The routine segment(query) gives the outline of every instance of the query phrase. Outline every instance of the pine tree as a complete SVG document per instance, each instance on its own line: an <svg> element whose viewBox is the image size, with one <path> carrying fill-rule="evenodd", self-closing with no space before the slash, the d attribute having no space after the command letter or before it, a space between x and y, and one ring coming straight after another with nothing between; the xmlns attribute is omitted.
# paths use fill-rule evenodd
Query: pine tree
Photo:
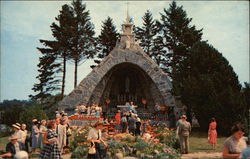
<svg viewBox="0 0 250 159"><path fill-rule="evenodd" d="M57 57L56 56L55 54L52 54L56 51L50 48L37 48L43 55L43 56L39 58L39 64L37 65L39 68L38 70L39 74L36 78L40 81L39 82L38 84L34 84L34 87L31 89L35 92L39 92L37 94L33 96L31 95L29 96L33 99L34 99L41 102L39 103L44 103L44 101L52 95L52 94L60 89L59 85L60 81L56 75L56 73L60 72L61 71L60 67L60 63L56 62ZM42 42L44 41L40 40L41 43L44 43Z"/></svg>
<svg viewBox="0 0 250 159"><path fill-rule="evenodd" d="M58 15L58 17L54 18L59 22L58 26L56 23L52 23L51 27L52 31L52 34L56 40L58 44L58 50L59 58L63 59L62 60L62 80L61 95L63 98L65 88L66 70L66 66L68 58L69 60L70 50L71 32L70 32L72 21L73 23L73 13L72 8L68 5L66 4L62 6L62 10L60 11L60 15Z"/></svg>
<svg viewBox="0 0 250 159"><path fill-rule="evenodd" d="M60 23L58 24L57 24L53 22L51 26L52 34L55 40L40 40L40 42L47 48L38 48L41 53L42 51L43 57L40 58L40 63L37 67L46 67L46 65L51 65L55 62L60 63L58 70L61 70L53 74L54 76L54 74L58 76L59 73L62 73L62 80L59 81L62 83L61 88L61 98L63 97L64 93L65 86L66 68L66 62L68 58L69 55L70 33L69 31L71 22L72 22L73 14L69 6L67 5L63 5L59 15L55 19ZM44 76L49 76L45 78L49 78L50 74L43 73L47 71L48 70L44 70L42 74L39 75ZM37 86L43 87L42 83L38 84L34 85ZM34 91L38 90L34 86ZM51 63L45 63L48 62L51 61Z"/></svg>
<svg viewBox="0 0 250 159"><path fill-rule="evenodd" d="M119 34L117 32L115 25L114 26L112 18L108 17L103 23L101 31L101 33L97 39L98 43L97 48L98 46L98 51L97 58L99 59L94 60L95 62L95 63L99 64L100 62L99 58L100 60L101 59L108 55L113 49L115 46L118 39ZM94 68L95 66L96 65L92 65L91 68Z"/></svg>
<svg viewBox="0 0 250 159"><path fill-rule="evenodd" d="M181 97L182 102L195 112L197 118L203 130L207 130L207 126L210 118L212 117L216 117L218 122L218 130L222 133L230 132L230 128L234 122L238 121L242 121L244 106L244 100L240 92L241 90L241 85L239 84L238 77L229 63L218 51L206 42L197 42L189 51L190 56L180 63L180 69L176 73L177 77L179 75L183 78L178 78L178 86Z"/></svg>
<svg viewBox="0 0 250 159"><path fill-rule="evenodd" d="M153 18L152 14L148 9L145 14L142 18L143 20L143 26L141 27L137 27L136 30L136 35L137 39L139 39L141 43L140 44L140 45L143 49L145 53L147 53L150 57L157 62L157 60L155 60L157 58L158 52L154 52L154 48L156 43L155 43L157 32L157 28L155 20Z"/></svg>
<svg viewBox="0 0 250 159"><path fill-rule="evenodd" d="M186 12L183 8L182 6L177 6L175 1L173 1L170 5L169 9L164 9L164 13L161 13L161 36L164 47L167 49L167 53L165 56L166 60L163 64L163 69L171 75L171 73L178 69L179 62L183 60L187 57L188 50L192 47L194 43L201 40L202 32L202 28L201 30L197 30L195 26L189 25L193 18L188 18Z"/></svg>
<svg viewBox="0 0 250 159"><path fill-rule="evenodd" d="M75 67L74 76L74 87L76 87L77 83L77 68L81 61L85 62L84 61L89 58L93 58L93 57L95 53L95 40L97 40L93 37L95 33L93 24L90 21L89 11L86 11L86 5L82 4L82 0L73 0L72 5L73 7L74 19L71 26L71 30L70 28L72 38L71 41L71 47L70 52L71 52L70 56L74 63L74 69Z"/></svg>
<svg viewBox="0 0 250 159"><path fill-rule="evenodd" d="M112 51L115 46L118 39L118 34L115 25L114 26L112 18L108 17L103 23L101 31L101 35L100 33L98 40L100 44L101 50L102 51L98 54L98 58L102 58L106 56Z"/></svg>

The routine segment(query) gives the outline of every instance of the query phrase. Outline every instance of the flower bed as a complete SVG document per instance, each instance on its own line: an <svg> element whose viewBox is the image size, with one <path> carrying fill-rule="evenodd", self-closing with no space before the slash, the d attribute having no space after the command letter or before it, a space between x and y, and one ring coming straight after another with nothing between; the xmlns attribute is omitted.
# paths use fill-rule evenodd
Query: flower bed
<svg viewBox="0 0 250 159"><path fill-rule="evenodd" d="M105 140L108 145L107 154L106 158L112 158L126 156L130 156L138 158L149 159L157 158L158 159L176 159L180 158L179 148L179 144L174 131L160 126L156 126L158 127L153 127L153 132L150 133L154 136L151 140L147 141L140 137L136 137L129 134L104 135ZM70 143L72 150L72 158L86 158L88 151L89 144L86 142L88 132L90 127L84 127L82 128L74 128L73 130L72 137ZM105 151L104 146L100 146L104 149Z"/></svg>

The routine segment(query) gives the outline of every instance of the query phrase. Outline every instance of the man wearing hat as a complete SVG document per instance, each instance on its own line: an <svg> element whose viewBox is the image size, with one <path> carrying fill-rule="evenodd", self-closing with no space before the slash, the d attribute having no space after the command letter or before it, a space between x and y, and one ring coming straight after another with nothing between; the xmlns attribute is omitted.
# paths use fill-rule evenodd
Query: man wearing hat
<svg viewBox="0 0 250 159"><path fill-rule="evenodd" d="M181 151L182 154L188 154L189 144L189 135L191 132L191 124L187 121L185 120L187 119L186 115L182 115L181 118L182 121L179 126L178 134L180 139Z"/></svg>
<svg viewBox="0 0 250 159"><path fill-rule="evenodd" d="M20 130L22 128L20 127L21 125L19 123L16 123L16 124L12 124L12 128L14 130L14 135L16 135L18 139L18 141L20 141L21 142L22 141L22 131ZM20 126L19 125L20 125Z"/></svg>
<svg viewBox="0 0 250 159"><path fill-rule="evenodd" d="M5 153L1 155L0 156L1 157L14 157L15 154L21 151L24 151L25 149L25 148L24 144L18 141L18 136L15 134L13 134L9 139L10 142L6 145L6 153Z"/></svg>

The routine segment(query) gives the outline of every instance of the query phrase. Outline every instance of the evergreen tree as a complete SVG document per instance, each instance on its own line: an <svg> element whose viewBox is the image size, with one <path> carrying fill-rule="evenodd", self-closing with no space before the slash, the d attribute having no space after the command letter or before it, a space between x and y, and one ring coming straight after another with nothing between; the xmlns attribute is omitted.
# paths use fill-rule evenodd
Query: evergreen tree
<svg viewBox="0 0 250 159"><path fill-rule="evenodd" d="M184 11L182 6L177 6L175 1L173 1L170 5L169 9L164 9L164 13L161 14L161 31L160 35L164 46L167 51L167 54L165 54L165 62L163 62L163 69L170 74L176 70L174 69L178 69L179 62L186 58L187 57L188 49L190 49L194 43L201 40L202 33L202 29L200 30L196 30L195 26L189 25L193 18L188 18L185 9Z"/></svg>
<svg viewBox="0 0 250 159"><path fill-rule="evenodd" d="M65 4L66 5L63 5L59 15L55 19L59 22L58 26L56 23L52 23L51 27L52 31L52 34L56 40L57 44L58 43L57 47L58 52L54 54L58 54L60 59L62 59L62 80L61 95L63 98L65 88L66 70L66 66L68 58L69 60L70 50L71 32L70 32L72 21L73 23L73 13L72 9L69 5Z"/></svg>
<svg viewBox="0 0 250 159"><path fill-rule="evenodd" d="M101 51L98 55L98 58L103 58L109 54L113 49L115 46L118 39L118 34L115 25L114 26L113 21L109 16L103 23L101 31L101 35L100 33L98 40L100 45Z"/></svg>
<svg viewBox="0 0 250 159"><path fill-rule="evenodd" d="M60 88L58 84L60 83L60 79L56 76L56 73L60 72L61 70L60 68L61 64L57 62L56 63L57 55L53 54L56 51L50 48L37 48L43 55L43 56L39 58L39 64L37 65L39 68L38 70L39 74L36 78L40 81L39 82L38 84L34 84L34 87L31 89L35 92L39 92L34 96L30 95L31 98L41 102L41 103L49 97L54 92L60 90ZM42 42L44 41L40 40L41 43L44 43Z"/></svg>
<svg viewBox="0 0 250 159"><path fill-rule="evenodd" d="M95 40L97 40L93 37L95 33L93 24L90 21L89 11L86 11L86 5L82 4L82 0L73 0L72 5L73 7L74 19L71 26L71 30L70 28L72 38L71 39L71 46L70 50L71 54L70 56L74 63L74 69L75 67L74 76L74 87L76 87L77 83L77 68L81 61L84 61L89 58L93 58L93 57L95 53Z"/></svg>
<svg viewBox="0 0 250 159"><path fill-rule="evenodd" d="M141 41L140 45L143 49L145 53L146 53L159 65L161 61L162 57L161 58L162 50L161 44L162 42L159 37L158 39L157 36L159 30L158 26L156 22L153 18L152 14L148 9L143 17L142 16L143 22L143 26L141 27L137 27L136 30L136 37Z"/></svg>
<svg viewBox="0 0 250 159"><path fill-rule="evenodd" d="M103 23L101 31L101 33L98 38L98 51L97 58L101 59L108 55L113 49L115 46L118 39L119 34L117 32L115 25L114 26L112 18L108 17ZM95 63L99 64L100 62L101 61L96 59L95 62ZM92 65L91 68L94 68L95 66L96 65Z"/></svg>
<svg viewBox="0 0 250 159"><path fill-rule="evenodd" d="M231 127L234 122L238 121L242 121L244 105L244 101L240 92L241 90L241 86L239 83L238 78L233 69L229 64L229 62L215 49L210 45L205 42L198 42L191 48L189 57L180 63L180 69L176 72L176 76L180 75L183 78L178 78L178 86L181 97L182 102L189 108L194 111L201 126L202 130L207 130L207 126L211 117L216 117L218 124L218 129L220 132L225 134L229 132Z"/></svg>
<svg viewBox="0 0 250 159"><path fill-rule="evenodd" d="M40 58L40 62L38 66L39 68L40 66L40 72L41 72L39 76L43 76L42 77L37 77L43 79L48 79L52 78L50 76L62 73L62 80L55 82L54 83L59 84L57 83L62 82L61 89L61 98L63 97L64 93L65 84L66 70L66 62L68 58L69 54L70 43L70 31L69 33L70 25L71 23L73 18L73 14L70 7L67 5L63 5L59 15L55 19L60 23L58 24L54 23L50 26L52 31L52 34L55 40L40 40L40 42L47 48L38 48L41 53L42 51L43 57ZM58 68L57 72L53 72L47 73L45 72L49 70L43 70L47 67L45 66L53 65L54 62L59 63L53 67L59 66L62 68ZM46 87L47 84L40 81L40 83L35 85L33 90L36 91L41 90L39 91L44 90L43 87ZM37 97L41 95L43 95L43 93L35 96ZM51 87L53 87L53 83L51 83ZM50 93L45 96L50 96ZM53 71L53 68L52 70L49 71ZM58 64L61 63L60 65Z"/></svg>

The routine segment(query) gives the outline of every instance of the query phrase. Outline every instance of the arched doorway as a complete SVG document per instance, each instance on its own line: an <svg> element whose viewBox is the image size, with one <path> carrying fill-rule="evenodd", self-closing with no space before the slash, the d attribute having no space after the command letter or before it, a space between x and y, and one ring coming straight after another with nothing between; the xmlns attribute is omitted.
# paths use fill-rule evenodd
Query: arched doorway
<svg viewBox="0 0 250 159"><path fill-rule="evenodd" d="M146 72L144 71L138 66L134 64L125 62L117 65L110 69L104 77L98 84L94 90L92 95L88 103L89 105L95 103L101 105L105 104L105 99L110 99L111 103L110 102L110 107L114 108L118 105L123 105L127 102L133 101L137 105L139 109L144 107L142 101L144 98L147 102L147 106L150 110L157 101L160 105L164 105L164 100L159 90L156 86L152 79L148 76Z"/></svg>

